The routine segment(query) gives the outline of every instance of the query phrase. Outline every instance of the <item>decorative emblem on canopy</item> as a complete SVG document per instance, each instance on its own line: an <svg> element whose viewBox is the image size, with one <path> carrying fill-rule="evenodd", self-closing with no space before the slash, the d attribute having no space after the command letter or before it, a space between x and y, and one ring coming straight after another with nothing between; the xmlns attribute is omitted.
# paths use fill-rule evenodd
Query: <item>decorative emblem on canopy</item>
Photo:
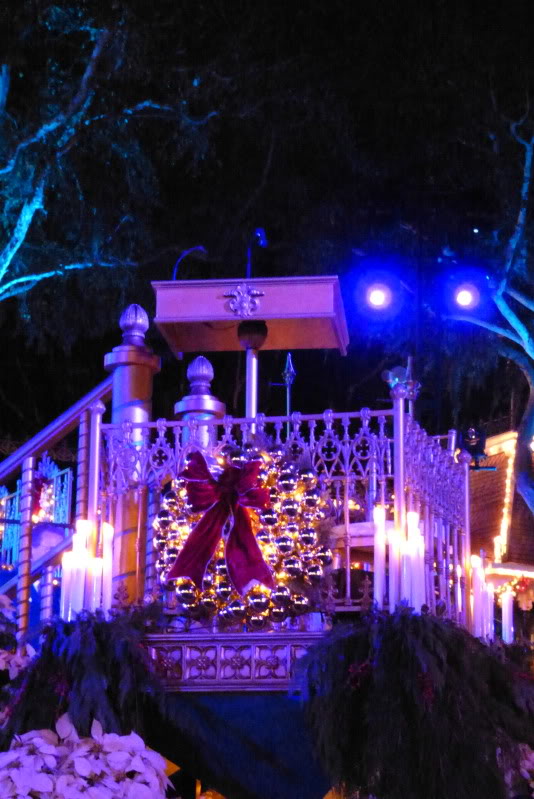
<svg viewBox="0 0 534 799"><path fill-rule="evenodd" d="M247 318L251 316L259 310L260 304L259 298L264 296L264 292L253 288L245 283L239 285L234 289L225 293L224 297L230 300L228 304L230 311L240 318Z"/></svg>

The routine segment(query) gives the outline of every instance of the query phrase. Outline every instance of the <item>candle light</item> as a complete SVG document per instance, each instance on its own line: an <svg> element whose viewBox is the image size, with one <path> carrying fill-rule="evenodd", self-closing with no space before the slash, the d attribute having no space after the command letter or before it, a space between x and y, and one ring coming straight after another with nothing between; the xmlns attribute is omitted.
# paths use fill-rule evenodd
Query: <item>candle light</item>
<svg viewBox="0 0 534 799"><path fill-rule="evenodd" d="M493 584L489 583L486 586L486 637L490 640L494 640L494 588Z"/></svg>
<svg viewBox="0 0 534 799"><path fill-rule="evenodd" d="M405 540L401 542L401 572L400 587L401 601L406 600L410 605L412 602L412 575L413 553L412 540Z"/></svg>
<svg viewBox="0 0 534 799"><path fill-rule="evenodd" d="M373 517L375 527L374 538L374 600L377 604L378 608L382 609L384 604L385 586L385 569L386 547L385 510L383 506L379 505L374 508Z"/></svg>
<svg viewBox="0 0 534 799"><path fill-rule="evenodd" d="M502 638L505 643L513 644L514 636L513 609L514 605L514 595L512 590L508 588L501 594L502 614Z"/></svg>
<svg viewBox="0 0 534 799"><path fill-rule="evenodd" d="M72 579L73 567L73 555L72 551L68 551L63 554L62 559L61 595L60 596L60 616L64 621L69 621L71 617L70 612L70 603Z"/></svg>
<svg viewBox="0 0 534 799"><path fill-rule="evenodd" d="M484 591L484 570L482 566L482 561L480 557L472 554L471 559L472 575L473 597L473 634L477 637L482 637L484 634L484 599L483 595Z"/></svg>
<svg viewBox="0 0 534 799"><path fill-rule="evenodd" d="M73 535L72 540L72 577L70 595L70 617L72 618L84 608L85 583L88 561L88 555L86 546L87 542L87 538L90 533L91 527L91 523L87 520L78 520L76 523L76 531Z"/></svg>
<svg viewBox="0 0 534 799"><path fill-rule="evenodd" d="M103 568L102 577L102 607L105 612L110 611L112 604L112 582L113 560L113 542L114 528L108 523L104 522L102 525L102 564Z"/></svg>
<svg viewBox="0 0 534 799"><path fill-rule="evenodd" d="M407 516L408 539L410 543L409 549L410 565L410 578L411 582L410 591L410 598L411 604L417 612L421 612L421 607L425 604L426 600L425 581L425 544L424 537L420 531L419 526L419 513L412 511L408 511Z"/></svg>
<svg viewBox="0 0 534 799"><path fill-rule="evenodd" d="M389 580L388 584L389 602L389 611L393 612L399 600L400 588L401 542L401 538L399 530L395 529L390 529L388 533L388 560Z"/></svg>
<svg viewBox="0 0 534 799"><path fill-rule="evenodd" d="M102 588L103 566L103 558L98 557L94 557L89 560L88 569L90 577L90 583L91 590L88 603L88 609L93 612L102 606Z"/></svg>
<svg viewBox="0 0 534 799"><path fill-rule="evenodd" d="M457 580L456 583L456 598L457 612L460 614L463 608L462 603L462 567L458 564L456 567Z"/></svg>
<svg viewBox="0 0 534 799"><path fill-rule="evenodd" d="M419 531L414 538L414 559L413 582L413 605L417 612L421 612L421 608L426 602L425 579L425 544L424 537Z"/></svg>

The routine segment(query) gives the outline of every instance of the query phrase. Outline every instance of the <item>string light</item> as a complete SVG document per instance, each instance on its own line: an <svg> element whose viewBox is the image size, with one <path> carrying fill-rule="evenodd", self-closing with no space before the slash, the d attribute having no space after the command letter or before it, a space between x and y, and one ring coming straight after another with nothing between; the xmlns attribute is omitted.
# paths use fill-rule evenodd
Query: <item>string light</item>
<svg viewBox="0 0 534 799"><path fill-rule="evenodd" d="M513 487L514 467L516 447L516 440L514 439L507 442L503 449L508 455L507 467L505 481L505 486L503 512L500 529L499 541L495 542L497 545L495 549L495 560L499 562L507 551L508 541L508 536L511 520L513 493Z"/></svg>

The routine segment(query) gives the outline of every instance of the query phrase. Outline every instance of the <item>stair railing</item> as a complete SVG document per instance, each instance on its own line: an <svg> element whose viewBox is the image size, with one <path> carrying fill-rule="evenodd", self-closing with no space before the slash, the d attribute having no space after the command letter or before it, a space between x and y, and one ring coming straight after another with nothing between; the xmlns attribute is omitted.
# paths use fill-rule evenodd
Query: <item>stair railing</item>
<svg viewBox="0 0 534 799"><path fill-rule="evenodd" d="M103 407L102 403L110 400L112 391L111 375L0 463L0 486L21 476L19 554L17 566L17 575L3 585L0 590L5 593L16 588L17 610L17 625L19 638L28 631L31 584L39 577L43 577L43 594L46 598L41 607L41 618L49 617L51 610L51 590L52 568L60 559L61 553L71 545L71 536L66 536L62 542L37 562L32 563L31 549L32 539L32 510L36 461L39 456L50 449L77 428L78 436L77 470L74 514L76 519L85 518L93 508L97 487L91 485L90 467L91 428L101 424Z"/></svg>

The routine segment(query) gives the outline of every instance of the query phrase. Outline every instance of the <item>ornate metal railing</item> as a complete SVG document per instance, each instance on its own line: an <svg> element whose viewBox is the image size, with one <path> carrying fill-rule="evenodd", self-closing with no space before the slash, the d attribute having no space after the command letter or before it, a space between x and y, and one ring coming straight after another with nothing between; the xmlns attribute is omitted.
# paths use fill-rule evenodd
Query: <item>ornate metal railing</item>
<svg viewBox="0 0 534 799"><path fill-rule="evenodd" d="M72 514L76 518L86 518L96 491L92 491L90 461L90 442L99 439L99 427L105 402L111 398L112 377L108 377L50 424L0 463L0 484L12 486L11 491L6 487L0 500L5 505L0 510L4 523L2 550L2 562L17 566L17 574L0 587L1 592L17 590L17 620L20 633L24 633L28 627L30 587L33 581L41 577L41 618L49 618L52 606L52 585L63 550L70 546L70 535L66 533L64 541L52 548L48 555L32 558L32 519L37 479L37 458L63 442L72 431L78 429L78 448L74 507L71 506L74 483L67 474L67 470L61 470L51 476L52 490L56 497L53 524L68 525Z"/></svg>
<svg viewBox="0 0 534 799"><path fill-rule="evenodd" d="M340 501L342 484L350 483L348 494L357 495L363 484L371 501L387 499L387 481L392 475L391 411L375 412L365 408L356 413L337 413L326 411L320 415L293 414L289 417L267 417L260 414L254 419L241 419L170 421L163 419L144 425L102 425L103 441L103 488L107 496L117 496L141 485L159 490L182 471L187 456L191 451L199 449L215 457L228 449L258 446L279 450L293 460L305 459L316 471L324 484L334 485L333 498ZM341 512L338 501L335 507Z"/></svg>
<svg viewBox="0 0 534 799"><path fill-rule="evenodd" d="M11 570L16 569L18 564L21 515L21 484L18 480L16 492L8 493L5 487L0 487L0 568ZM37 474L48 475L50 490L50 511L45 518L55 525L65 526L65 536L71 521L72 511L71 505L73 476L72 468L61 469L47 457L46 452L37 470Z"/></svg>
<svg viewBox="0 0 534 799"><path fill-rule="evenodd" d="M355 589L354 560L350 550L366 549L372 562L373 532L372 513L375 503L386 507L388 525L401 518L394 496L395 447L399 447L402 466L402 501L407 509L419 511L426 544L426 581L429 606L434 610L441 601L453 617L461 618L461 591L465 595L465 582L462 575L469 547L465 524L465 469L454 457L454 436L428 436L408 415L402 442L395 442L393 410L378 412L365 408L355 413L337 413L327 411L320 415L293 414L289 417L267 417L259 414L255 419L241 419L169 421L163 419L147 424L102 425L101 480L103 506L112 505L120 496L146 486L150 491L153 505L157 507L157 494L183 470L188 453L199 448L212 457L233 450L258 446L284 453L292 460L303 459L316 470L323 490L330 495L334 527L334 547L342 556L338 576L338 600L354 610L362 607L361 587Z"/></svg>

